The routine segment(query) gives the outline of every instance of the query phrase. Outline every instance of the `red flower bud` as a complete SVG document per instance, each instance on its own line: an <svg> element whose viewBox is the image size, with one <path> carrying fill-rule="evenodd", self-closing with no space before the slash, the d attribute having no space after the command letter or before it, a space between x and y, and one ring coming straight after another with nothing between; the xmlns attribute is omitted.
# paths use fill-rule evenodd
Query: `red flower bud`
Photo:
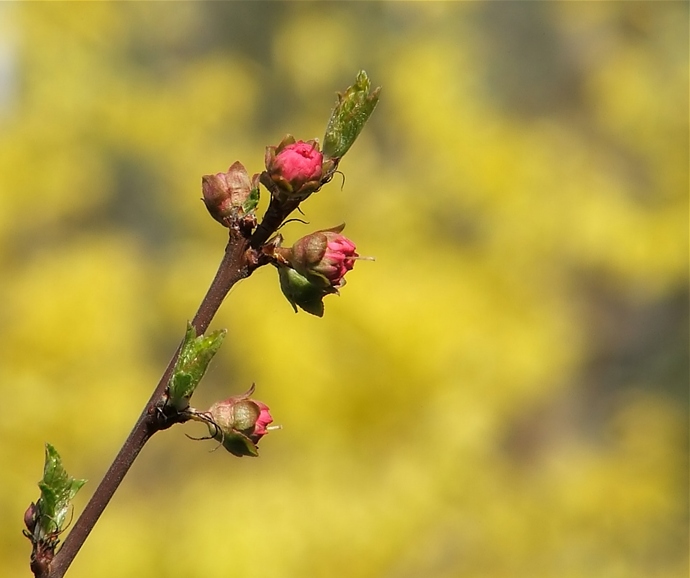
<svg viewBox="0 0 690 578"><path fill-rule="evenodd" d="M254 208L256 203L252 202L254 192L258 203L258 174L250 180L248 173L241 163L237 161L230 167L226 173L218 173L214 175L206 175L202 177L202 183L203 199L206 206L213 218L227 226L229 219L235 216L241 216Z"/></svg>
<svg viewBox="0 0 690 578"><path fill-rule="evenodd" d="M241 395L231 397L223 401L213 404L206 414L209 418L208 423L210 435L222 443L227 450L237 456L258 455L257 444L262 437L267 434L270 428L267 427L273 420L268 407L263 403L249 398L255 389L253 384L249 391Z"/></svg>
<svg viewBox="0 0 690 578"><path fill-rule="evenodd" d="M344 224L333 228L315 232L300 239L295 243L289 253L283 255L292 267L313 284L323 288L330 287L337 289L345 284L344 276L349 271L353 269L355 261L359 256L356 251L356 246L351 240L339 233L344 229Z"/></svg>
<svg viewBox="0 0 690 578"><path fill-rule="evenodd" d="M286 146L281 152L277 154L272 168L288 181L292 184L293 188L298 188L306 182L319 180L321 175L321 168L323 157L315 143L311 144L301 141L297 141L296 143Z"/></svg>
<svg viewBox="0 0 690 578"><path fill-rule="evenodd" d="M266 168L269 176L279 189L292 197L306 198L311 193L319 189L321 185L323 157L316 141L295 141L294 137L288 135L277 147L269 146L266 151Z"/></svg>
<svg viewBox="0 0 690 578"><path fill-rule="evenodd" d="M345 285L345 274L353 268L356 260L375 260L371 257L362 257L357 254L355 244L349 239L341 234L345 224L332 228L315 232L300 239L290 248L281 248L282 236L278 234L268 248L278 270L281 290L296 312L298 307L314 315L321 317L324 312L323 298L331 293L339 294L339 289Z"/></svg>

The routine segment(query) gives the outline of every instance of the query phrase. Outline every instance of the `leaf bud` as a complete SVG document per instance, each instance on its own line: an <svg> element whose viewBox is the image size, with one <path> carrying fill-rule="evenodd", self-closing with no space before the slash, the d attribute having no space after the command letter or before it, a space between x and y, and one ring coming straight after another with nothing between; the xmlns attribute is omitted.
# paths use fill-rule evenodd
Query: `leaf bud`
<svg viewBox="0 0 690 578"><path fill-rule="evenodd" d="M39 515L39 510L36 504L32 502L25 512L24 515L24 523L26 528L30 534L33 534L37 524Z"/></svg>
<svg viewBox="0 0 690 578"><path fill-rule="evenodd" d="M343 93L338 95L338 101L332 113L324 135L324 154L327 159L340 159L348 151L359 135L378 103L380 91L380 86L372 91L370 81L365 71L359 71L354 84Z"/></svg>

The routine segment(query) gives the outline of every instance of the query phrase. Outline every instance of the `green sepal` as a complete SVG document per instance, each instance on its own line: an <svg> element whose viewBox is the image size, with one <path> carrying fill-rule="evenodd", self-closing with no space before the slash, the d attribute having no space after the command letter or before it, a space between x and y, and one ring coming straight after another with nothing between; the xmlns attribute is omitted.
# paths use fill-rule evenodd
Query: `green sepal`
<svg viewBox="0 0 690 578"><path fill-rule="evenodd" d="M219 349L227 332L225 328L206 335L197 336L194 327L188 322L186 334L168 386L168 403L180 411L186 409L189 405L189 401L192 395L206 371L211 360Z"/></svg>
<svg viewBox="0 0 690 578"><path fill-rule="evenodd" d="M257 445L253 442L245 435L239 432L234 432L231 434L223 436L222 443L223 447L229 452L237 457L251 456L252 457L259 457Z"/></svg>
<svg viewBox="0 0 690 578"><path fill-rule="evenodd" d="M38 483L41 495L37 503L38 515L38 523L45 536L61 532L64 528L65 521L70 507L71 502L81 487L86 483L86 479L76 479L68 475L62 464L62 460L54 447L46 442L45 447L45 460L43 478Z"/></svg>
<svg viewBox="0 0 690 578"><path fill-rule="evenodd" d="M255 210L258 205L260 198L260 191L258 187L252 188L247 199L243 202L242 209L244 214L247 214Z"/></svg>
<svg viewBox="0 0 690 578"><path fill-rule="evenodd" d="M356 139L379 101L380 86L370 92L370 81L365 71L359 71L355 83L346 90L344 94L338 94L338 101L332 113L324 136L323 147L324 158L340 159L349 149Z"/></svg>
<svg viewBox="0 0 690 578"><path fill-rule="evenodd" d="M306 278L290 267L281 266L278 268L279 274L281 290L296 312L298 307L309 313L318 317L322 317L324 313L323 297L331 292L324 289L313 284Z"/></svg>

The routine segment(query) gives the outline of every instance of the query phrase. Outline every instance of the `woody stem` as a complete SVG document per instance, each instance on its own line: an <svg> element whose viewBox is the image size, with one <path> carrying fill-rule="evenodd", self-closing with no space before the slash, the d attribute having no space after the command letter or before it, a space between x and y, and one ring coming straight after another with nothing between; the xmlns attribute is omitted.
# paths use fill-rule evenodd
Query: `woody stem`
<svg viewBox="0 0 690 578"><path fill-rule="evenodd" d="M145 444L155 433L185 419L183 415L166 416L155 410L165 393L181 349L181 343L177 349L129 435L89 501L59 550L49 564L32 566L36 578L62 578L66 572ZM280 226L289 213L299 205L299 200L280 203L273 199L262 221L251 236L239 228L231 227L225 252L217 272L191 323L199 336L205 332L229 291L236 283L247 277L259 266L267 262L257 260L256 252Z"/></svg>
<svg viewBox="0 0 690 578"><path fill-rule="evenodd" d="M179 354L181 346L178 346L159 382L129 435L80 516L51 563L47 573L36 574L36 578L62 578L145 444L154 433L170 426L174 422L161 417L155 410L159 401L165 393ZM191 324L199 335L205 332L228 292L235 283L248 276L251 272L247 257L248 241L242 236L231 230L229 241L217 273Z"/></svg>

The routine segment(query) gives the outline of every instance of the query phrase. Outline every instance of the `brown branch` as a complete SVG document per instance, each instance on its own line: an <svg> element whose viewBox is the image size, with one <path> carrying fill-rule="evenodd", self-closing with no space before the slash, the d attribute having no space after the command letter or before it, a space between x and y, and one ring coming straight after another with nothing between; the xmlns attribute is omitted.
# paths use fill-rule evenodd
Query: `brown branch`
<svg viewBox="0 0 690 578"><path fill-rule="evenodd" d="M153 434L184 420L179 413L168 414L159 410L181 348L180 344L131 432L61 547L47 565L36 564L32 569L36 578L62 578L66 572L143 447ZM251 236L244 226L230 227L229 240L219 268L192 322L198 336L205 332L229 291L237 282L247 277L258 267L267 263L258 250L280 226L286 217L299 205L299 201L279 202L273 198L262 221Z"/></svg>
<svg viewBox="0 0 690 578"><path fill-rule="evenodd" d="M178 347L153 393L143 410L134 427L88 503L59 550L55 555L47 573L36 574L36 578L62 578L141 450L153 434L172 425L180 419L170 419L155 410L164 394L180 351ZM192 322L198 335L205 332L228 292L234 284L252 273L252 265L247 256L248 240L231 228L229 241L217 273Z"/></svg>
<svg viewBox="0 0 690 578"><path fill-rule="evenodd" d="M250 244L251 248L258 250L281 225L290 213L299 206L300 200L291 200L283 201L274 197L270 203L263 220L256 229L250 240Z"/></svg>

